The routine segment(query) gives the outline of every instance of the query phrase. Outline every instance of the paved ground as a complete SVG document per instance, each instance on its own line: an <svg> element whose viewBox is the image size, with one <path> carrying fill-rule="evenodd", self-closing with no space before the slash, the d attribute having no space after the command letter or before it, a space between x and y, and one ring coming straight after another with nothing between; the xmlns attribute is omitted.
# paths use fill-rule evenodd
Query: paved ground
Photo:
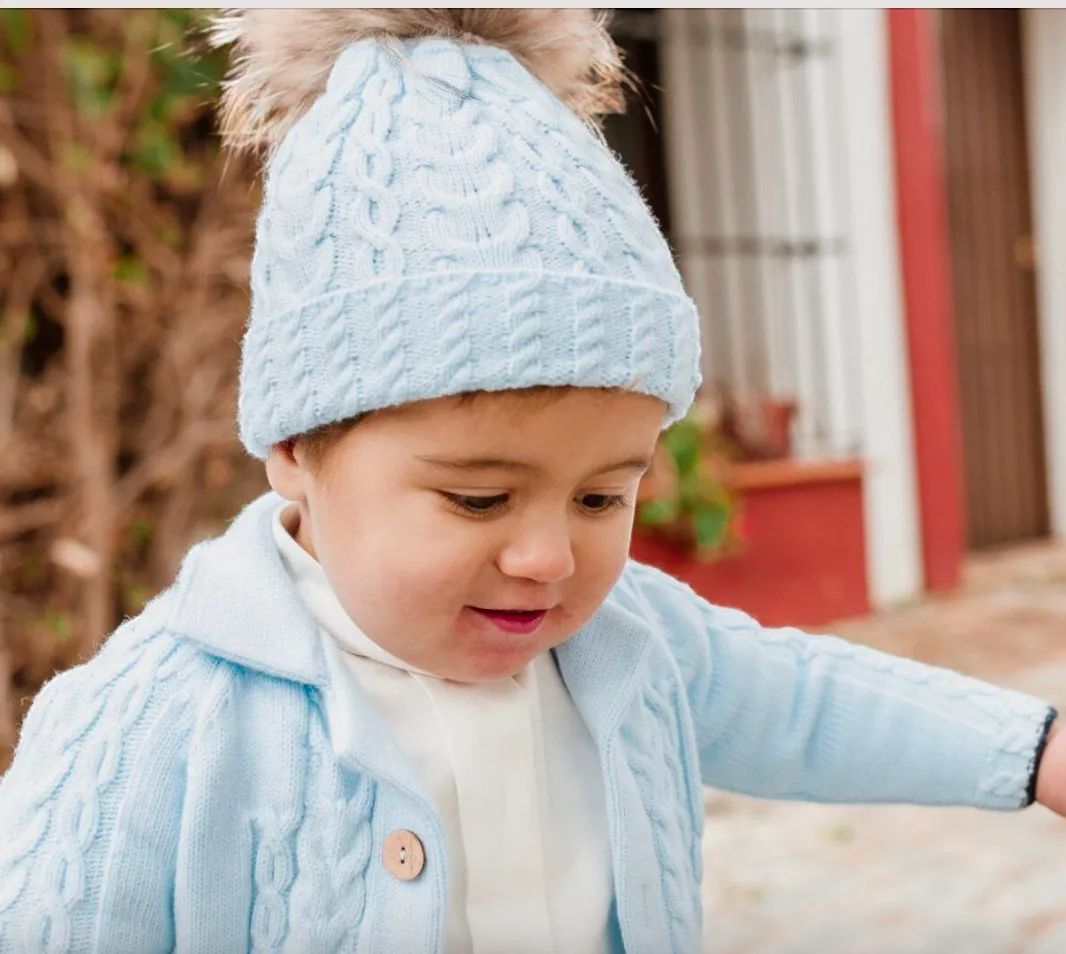
<svg viewBox="0 0 1066 954"><path fill-rule="evenodd" d="M910 807L822 806L765 802L708 792L708 818L704 844L705 954L1066 954L1066 822L1039 807L1015 814ZM968 568L966 588L959 596L908 607L882 617L830 627L840 635L1029 691L1066 709L1066 548L1039 546L979 559Z"/></svg>

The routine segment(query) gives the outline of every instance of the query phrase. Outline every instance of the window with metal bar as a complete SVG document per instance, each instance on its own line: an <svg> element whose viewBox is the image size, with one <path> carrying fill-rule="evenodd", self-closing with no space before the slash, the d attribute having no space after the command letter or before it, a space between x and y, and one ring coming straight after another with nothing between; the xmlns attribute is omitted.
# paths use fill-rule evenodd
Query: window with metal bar
<svg viewBox="0 0 1066 954"><path fill-rule="evenodd" d="M859 347L850 252L839 55L840 13L829 9L617 10L613 28L629 64L643 81L644 97L606 127L609 142L627 163L667 234L703 320L704 380L741 402L796 401L793 448L800 457L848 456L861 452Z"/></svg>

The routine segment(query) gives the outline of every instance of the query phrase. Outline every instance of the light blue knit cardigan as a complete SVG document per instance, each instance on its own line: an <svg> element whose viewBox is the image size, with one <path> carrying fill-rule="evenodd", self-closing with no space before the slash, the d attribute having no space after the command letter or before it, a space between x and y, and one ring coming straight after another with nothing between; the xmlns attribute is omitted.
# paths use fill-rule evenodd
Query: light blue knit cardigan
<svg viewBox="0 0 1066 954"><path fill-rule="evenodd" d="M440 952L448 877L441 820L368 699L352 681L294 592L271 538L270 518L280 499L269 494L248 507L223 537L192 549L174 586L114 634L93 660L50 681L31 706L12 767L0 782L0 952L205 952ZM1023 807L1050 711L1044 703L947 672L792 630L765 630L740 612L716 608L661 572L632 562L608 599L588 624L556 651L562 675L598 745L605 782L616 891L612 929L617 949L636 954L694 954L701 945L701 783L773 798L973 805L997 810ZM399 827L414 831L426 847L426 868L417 880L402 883L388 874L379 857L384 837Z"/></svg>

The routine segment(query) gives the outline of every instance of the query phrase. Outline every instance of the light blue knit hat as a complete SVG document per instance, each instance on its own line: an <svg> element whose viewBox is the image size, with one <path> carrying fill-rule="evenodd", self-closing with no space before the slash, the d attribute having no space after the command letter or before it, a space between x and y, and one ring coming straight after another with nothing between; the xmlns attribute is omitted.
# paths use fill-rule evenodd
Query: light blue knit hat
<svg viewBox="0 0 1066 954"><path fill-rule="evenodd" d="M548 385L627 388L658 397L669 405L667 424L684 415L700 382L698 317L656 223L623 167L594 131L510 53L500 46L440 36L385 40L367 37L361 15L388 11L312 11L337 50L324 89L289 127L270 156L252 266L252 310L243 348L239 398L240 437L251 454L264 459L270 444L371 410L440 396ZM286 43L312 49L299 11L251 11L228 23L228 38L240 42L236 84L244 103L229 116L264 129L277 104L267 94L287 73L296 75ZM289 59L272 75L270 60L280 49ZM589 11L553 11L562 15L594 21ZM267 17L254 38L247 17ZM490 11L520 17L549 11ZM451 17L468 11L419 11Z"/></svg>

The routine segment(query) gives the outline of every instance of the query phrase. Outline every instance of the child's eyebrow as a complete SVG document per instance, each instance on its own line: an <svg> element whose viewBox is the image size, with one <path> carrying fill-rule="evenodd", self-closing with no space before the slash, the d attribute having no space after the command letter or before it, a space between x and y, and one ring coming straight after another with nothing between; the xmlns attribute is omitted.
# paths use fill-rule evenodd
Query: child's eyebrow
<svg viewBox="0 0 1066 954"><path fill-rule="evenodd" d="M429 455L415 455L417 460L438 467L453 470L473 471L492 470L509 470L540 475L544 470L537 465L522 461L500 458L446 458ZM621 470L635 470L645 473L651 467L651 461L643 456L629 458L600 467L588 474L589 478Z"/></svg>

